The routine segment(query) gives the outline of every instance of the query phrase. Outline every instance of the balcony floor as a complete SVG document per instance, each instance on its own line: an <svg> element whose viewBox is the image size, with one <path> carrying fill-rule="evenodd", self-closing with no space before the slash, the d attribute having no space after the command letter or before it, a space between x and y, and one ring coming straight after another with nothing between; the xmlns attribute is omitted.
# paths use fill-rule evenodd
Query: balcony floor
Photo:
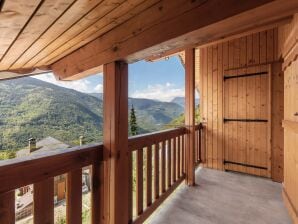
<svg viewBox="0 0 298 224"><path fill-rule="evenodd" d="M147 222L151 224L179 224L183 223L192 224L196 223L203 224L290 224L291 222L286 209L283 203L281 194L282 188L281 184L270 181L272 180L235 173L218 171L204 168L199 168L196 172L196 182L198 185L194 187L188 187L182 184L151 217Z"/></svg>

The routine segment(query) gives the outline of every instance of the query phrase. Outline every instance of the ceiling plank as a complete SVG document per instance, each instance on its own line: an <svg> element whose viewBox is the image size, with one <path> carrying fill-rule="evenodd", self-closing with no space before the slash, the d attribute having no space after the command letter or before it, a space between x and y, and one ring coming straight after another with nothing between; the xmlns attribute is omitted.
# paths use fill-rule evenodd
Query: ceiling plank
<svg viewBox="0 0 298 224"><path fill-rule="evenodd" d="M123 8L123 5L126 5L125 0L115 0L113 1L105 0L93 10L60 36L53 42L47 46L41 51L27 62L24 67L32 67L36 64L41 60L43 61L38 64L44 64L44 60L47 59L50 54L58 48L65 45L69 44L72 39L76 38L86 31L86 29L90 29L90 27L95 27L92 29L98 29L101 27L97 25L98 21L102 21L103 18L108 17L112 21L113 17L110 18L109 15L116 11L120 8ZM141 0L129 0L129 4L131 4L131 1L138 2Z"/></svg>
<svg viewBox="0 0 298 224"><path fill-rule="evenodd" d="M5 55L1 61L0 66L0 70L6 70L10 68L10 67L26 49L36 41L51 25L75 0L45 0L44 2L32 18L26 27L22 31L21 33Z"/></svg>
<svg viewBox="0 0 298 224"><path fill-rule="evenodd" d="M264 0L254 0L248 1L228 0L224 1L218 0L201 1L169 0L164 0L118 27L67 56L52 65L55 75L62 79L71 79L77 74L82 72L112 61L122 59L128 59L132 61L148 57L152 53L157 50L158 51L174 47L185 45L187 40L178 37L228 18L245 11L272 1ZM163 45L159 44L170 40L175 40ZM142 51L145 49L151 49L148 51Z"/></svg>
<svg viewBox="0 0 298 224"><path fill-rule="evenodd" d="M99 4L103 0L80 0L75 2L45 33L32 45L28 48L10 68L11 70L16 69L22 68L27 62L45 47L53 41L71 27L91 10Z"/></svg>
<svg viewBox="0 0 298 224"><path fill-rule="evenodd" d="M3 5L0 14L0 60L6 52L17 37L32 15L39 6L42 0L33 0L29 1L25 0L6 0L2 3Z"/></svg>
<svg viewBox="0 0 298 224"><path fill-rule="evenodd" d="M50 64L71 53L75 50L95 39L105 33L143 11L149 7L161 0L155 0L137 1L127 1L123 4L114 10L109 14L102 18L93 25L87 29L75 36L71 39L63 44L57 45L58 47L54 48L52 45L46 52L43 52L43 59L34 64L40 57L40 55L33 59L32 66L39 66L45 64ZM47 56L47 52L51 52L48 54Z"/></svg>

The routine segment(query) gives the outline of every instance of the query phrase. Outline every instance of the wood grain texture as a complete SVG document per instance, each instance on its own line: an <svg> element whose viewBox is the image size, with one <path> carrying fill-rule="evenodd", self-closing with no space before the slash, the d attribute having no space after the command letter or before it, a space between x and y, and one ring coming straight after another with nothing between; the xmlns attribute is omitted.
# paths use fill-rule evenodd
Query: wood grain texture
<svg viewBox="0 0 298 224"><path fill-rule="evenodd" d="M298 186L298 155L297 151L298 139L298 83L298 74L297 76L298 64L297 56L298 54L297 42L298 32L297 28L298 20L298 14L296 14L291 24L281 27L278 34L279 36L278 40L280 48L280 54L284 60L282 67L284 74L284 118L283 122L284 132L284 193L286 193L285 201L288 206L289 212L295 224L298 220L297 216L298 206L298 194L297 190Z"/></svg>
<svg viewBox="0 0 298 224"><path fill-rule="evenodd" d="M2 7L0 17L0 45L0 60L4 56L6 52L22 30L31 17L38 8L42 2L41 0L33 0L28 2L21 0L14 1L5 1Z"/></svg>
<svg viewBox="0 0 298 224"><path fill-rule="evenodd" d="M75 1L71 0L45 0L40 6L37 10L35 14L30 20L28 24L22 31L18 36L18 37L6 53L2 60L1 59L0 68L2 70L8 70L28 48L30 48L32 44L44 34L47 30L68 8ZM26 12L26 9L22 8L23 11Z"/></svg>
<svg viewBox="0 0 298 224"><path fill-rule="evenodd" d="M187 49L185 52L185 124L187 129L186 134L186 154L185 158L186 166L186 181L188 185L195 185L195 179L194 175L195 169L195 116L195 61L195 49Z"/></svg>
<svg viewBox="0 0 298 224"><path fill-rule="evenodd" d="M103 0L83 0L81 1L73 1L73 4L70 4L68 8L55 20L55 24L51 24L46 31L42 33L43 34L23 52L17 59L9 69L14 69L22 67L26 67L26 63L39 52L49 44L54 41L61 35L81 20L82 16L83 17L100 2ZM36 18L38 20L38 14ZM36 14L33 18L35 19ZM32 22L30 21L29 25Z"/></svg>
<svg viewBox="0 0 298 224"><path fill-rule="evenodd" d="M88 145L80 147L76 147L68 149L67 152L63 149L57 150L53 152L38 153L38 155L34 155L21 158L17 158L1 162L0 171L0 181L3 183L0 187L0 193L5 192L16 189L20 187L28 185L33 183L42 181L42 180L69 172L71 170L86 166L91 164L95 164L101 161L103 157L103 148L102 144L96 144L92 145ZM21 175L23 178L16 178Z"/></svg>
<svg viewBox="0 0 298 224"><path fill-rule="evenodd" d="M38 66L45 64L51 64L56 61L64 57L93 40L99 37L105 33L111 30L117 26L137 15L146 9L158 2L158 0L134 0L124 1L122 0L117 2L120 5L109 13L101 17L99 16L89 16L92 18L99 19L90 26L81 32L76 35L70 35L75 33L73 32L66 32L67 36L63 35L62 38L67 38L71 37L69 41L66 43L55 41L56 43L47 46L48 51L45 50L31 60L31 64ZM102 6L99 6L99 9L93 11L97 13L103 11ZM117 3L113 1L110 7ZM104 3L107 5L108 0Z"/></svg>
<svg viewBox="0 0 298 224"><path fill-rule="evenodd" d="M128 166L129 168L128 147L128 65L123 62L113 62L104 66L104 116L104 122L103 133L105 133L103 140L105 164L104 172L106 176L104 188L104 205L105 207L103 217L104 222L121 224L122 223L128 223L128 215L129 175Z"/></svg>
<svg viewBox="0 0 298 224"><path fill-rule="evenodd" d="M149 206L152 204L152 147L150 146L147 147L146 160L146 193L147 191L146 200L146 205Z"/></svg>
<svg viewBox="0 0 298 224"><path fill-rule="evenodd" d="M284 76L281 70L282 68L281 63L274 63L271 68L272 74L272 95L271 93L272 101L272 123L271 127L272 151L272 180L279 182L283 182L284 172L284 133L283 129L280 125L283 119L284 113Z"/></svg>
<svg viewBox="0 0 298 224"><path fill-rule="evenodd" d="M235 1L232 0L227 2L217 1L207 1L206 3L201 1L186 1L182 0L169 2L165 0L149 8L133 18L98 38L76 51L68 55L58 62L53 64L54 73L61 79L69 79L73 76L75 77L78 73L97 67L103 63L107 63L112 60L117 60L125 58L129 61L133 61L148 57L154 53L156 53L162 49L175 48L181 42L185 47L186 43L176 40L177 37L185 39L184 34L188 34L197 29L202 28L215 22L232 16L251 8L270 2L271 1L250 1L240 5ZM156 46L163 42L166 46ZM170 30L169 27L175 27L175 30ZM190 39L185 38L192 41L193 37L189 36ZM139 23L139 21L146 21L146 23ZM208 13L210 9L214 13ZM228 9L223 12L222 8ZM163 21L161 24L156 21ZM201 19L198 19L198 14Z"/></svg>
<svg viewBox="0 0 298 224"><path fill-rule="evenodd" d="M76 224L81 224L82 222L82 169L79 169L72 171L67 174L66 199L66 215L67 223Z"/></svg>
<svg viewBox="0 0 298 224"><path fill-rule="evenodd" d="M271 85L277 96L279 92L276 81L270 85L272 79L268 76L253 76L245 78L239 78L223 80L224 75L234 76L262 71L269 69L269 64L276 60L277 44L275 35L277 29L275 28L259 32L200 48L200 57L201 87L202 91L201 98L202 121L206 121L206 129L204 134L206 145L206 161L203 165L215 169L225 169L248 173L267 177L271 175L271 152L274 148L270 146L271 132L272 129L281 130L280 122L276 121L271 128L271 117L274 110L276 116L282 116L282 111L279 105L270 103L278 101L271 100ZM248 117L255 119L268 119L268 125L242 122L223 122L223 118L235 118L244 119ZM267 168L268 172L249 167L245 167L234 164L227 164L223 165L223 160L235 161L246 164L258 164ZM278 156L276 166L282 167L280 161L281 156ZM281 146L279 152L283 151Z"/></svg>
<svg viewBox="0 0 298 224"><path fill-rule="evenodd" d="M44 223L47 224L54 224L54 178L52 177L40 182L34 184L33 188L34 188L33 198L34 204L34 224Z"/></svg>
<svg viewBox="0 0 298 224"><path fill-rule="evenodd" d="M103 217L105 207L104 206L104 184L106 180L107 177L104 172L104 164L103 162L99 162L92 165L91 173L92 175L92 181L91 202L91 224L95 224L102 223L102 215Z"/></svg>
<svg viewBox="0 0 298 224"><path fill-rule="evenodd" d="M11 191L6 193L0 194L0 223L14 224L15 222L15 191Z"/></svg>

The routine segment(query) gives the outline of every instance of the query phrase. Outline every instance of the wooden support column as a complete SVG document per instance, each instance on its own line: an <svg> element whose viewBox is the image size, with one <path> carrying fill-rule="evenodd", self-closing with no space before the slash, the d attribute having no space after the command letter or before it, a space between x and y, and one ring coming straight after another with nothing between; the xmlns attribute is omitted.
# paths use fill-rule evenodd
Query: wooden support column
<svg viewBox="0 0 298 224"><path fill-rule="evenodd" d="M129 162L128 157L130 152L128 150L128 65L123 62L113 62L108 64L104 65L104 114L103 142L104 146L104 173L105 177L104 182L104 206L103 223L114 224L128 224L128 195L129 191L128 172Z"/></svg>
<svg viewBox="0 0 298 224"><path fill-rule="evenodd" d="M186 140L186 181L187 185L191 186L195 185L195 49L190 48L190 49L185 50L185 124L187 129Z"/></svg>

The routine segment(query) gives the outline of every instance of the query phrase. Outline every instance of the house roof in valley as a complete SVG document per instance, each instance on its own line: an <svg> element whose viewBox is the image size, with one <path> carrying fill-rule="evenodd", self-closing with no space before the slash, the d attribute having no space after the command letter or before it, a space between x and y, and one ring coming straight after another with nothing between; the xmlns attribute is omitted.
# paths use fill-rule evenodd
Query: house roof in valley
<svg viewBox="0 0 298 224"><path fill-rule="evenodd" d="M47 136L49 137L44 138L39 141L36 142L36 146L37 150L35 151L30 153L30 151L29 147L19 150L16 154L17 157L20 157L25 156L30 154L34 154L42 152L56 151L58 149L68 148L71 146L61 141L50 136Z"/></svg>

